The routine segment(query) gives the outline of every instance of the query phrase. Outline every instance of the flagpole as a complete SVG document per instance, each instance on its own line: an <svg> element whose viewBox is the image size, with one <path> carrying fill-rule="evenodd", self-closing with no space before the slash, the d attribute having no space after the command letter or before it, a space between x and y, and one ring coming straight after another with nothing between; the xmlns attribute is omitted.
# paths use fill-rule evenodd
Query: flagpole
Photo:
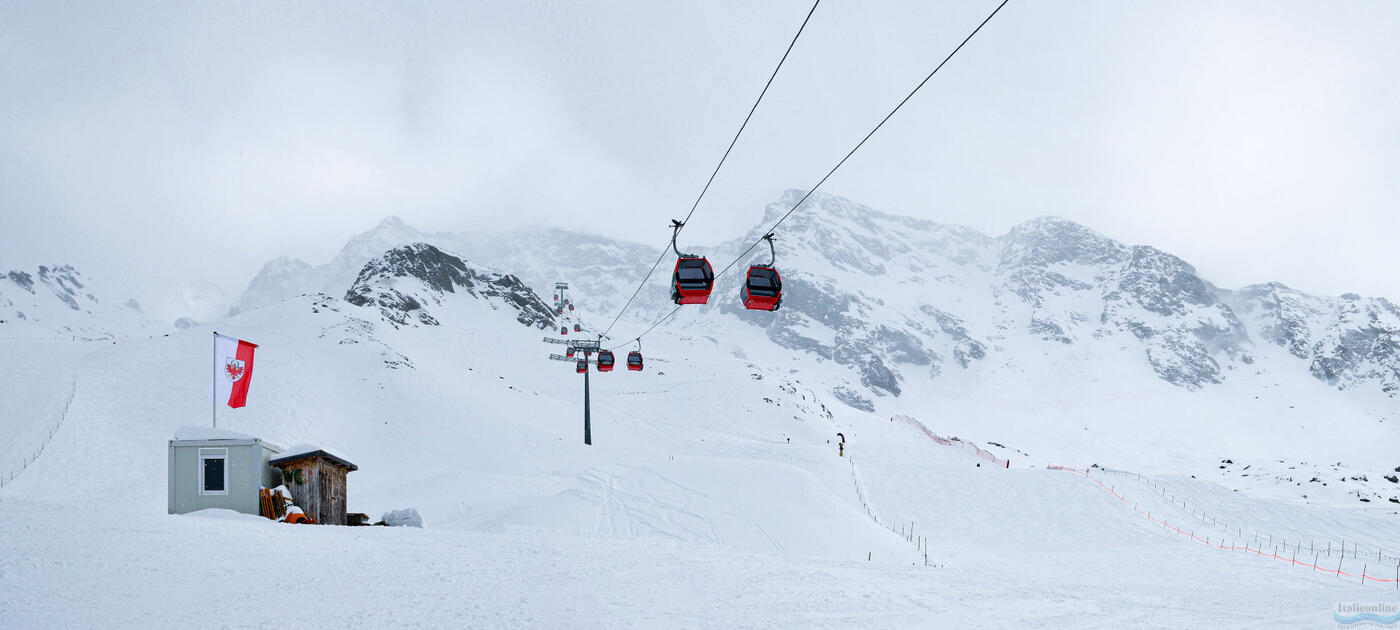
<svg viewBox="0 0 1400 630"><path fill-rule="evenodd" d="M211 418L213 428L217 428L217 371L211 371ZM211 356L213 360L211 363L211 368L217 361L217 331L213 331L213 343L211 349Z"/></svg>

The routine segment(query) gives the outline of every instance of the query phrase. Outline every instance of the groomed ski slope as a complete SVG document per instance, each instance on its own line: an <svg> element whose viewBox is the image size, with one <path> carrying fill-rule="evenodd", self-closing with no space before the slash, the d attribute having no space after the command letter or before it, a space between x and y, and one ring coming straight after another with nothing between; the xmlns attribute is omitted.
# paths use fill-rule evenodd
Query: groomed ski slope
<svg viewBox="0 0 1400 630"><path fill-rule="evenodd" d="M527 329L481 300L452 300L434 311L444 327L393 329L367 310L309 295L232 318L218 329L260 343L249 408L220 412L220 426L286 443L319 442L342 451L362 468L350 476L349 508L376 516L389 508L418 507L427 529L298 527L229 515L165 515L166 442L178 426L208 422L208 331L52 348L30 342L0 342L17 364L45 365L49 395L35 395L23 412L40 425L53 421L54 396L74 395L66 417L41 457L0 493L0 627L270 626L275 624L533 627L919 627L1023 625L1046 628L1249 626L1315 627L1329 622L1335 601L1386 601L1394 593L1263 559L1214 550L1166 532L1078 475L1027 465L999 471L930 441L913 428L837 404L823 391L840 373L749 357L726 342L704 343L705 329L647 338L647 371L594 374L594 447L581 445L580 381L568 364L545 361L547 330ZM1400 538L1393 514L1249 497L1188 477L1171 479L1225 520L1360 542L1373 549ZM888 527L906 523L929 539L929 558ZM833 440L838 430L848 436L848 458L837 457ZM82 357L45 363L61 351Z"/></svg>

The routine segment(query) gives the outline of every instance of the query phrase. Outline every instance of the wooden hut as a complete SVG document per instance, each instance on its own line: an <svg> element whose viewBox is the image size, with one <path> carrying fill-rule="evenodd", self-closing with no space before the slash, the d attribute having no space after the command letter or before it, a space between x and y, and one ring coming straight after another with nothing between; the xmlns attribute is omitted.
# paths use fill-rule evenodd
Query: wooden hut
<svg viewBox="0 0 1400 630"><path fill-rule="evenodd" d="M281 470L283 484L290 490L294 503L319 524L347 525L347 474L359 468L338 453L316 446L303 444L291 447L269 461L270 465Z"/></svg>

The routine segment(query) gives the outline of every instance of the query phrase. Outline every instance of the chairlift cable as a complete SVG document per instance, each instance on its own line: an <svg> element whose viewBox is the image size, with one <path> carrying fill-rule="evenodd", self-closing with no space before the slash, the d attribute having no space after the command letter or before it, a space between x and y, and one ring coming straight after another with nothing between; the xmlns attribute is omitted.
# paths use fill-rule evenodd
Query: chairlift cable
<svg viewBox="0 0 1400 630"><path fill-rule="evenodd" d="M675 237L692 216L730 154L777 75L821 0L815 0L812 6L766 83L764 87L705 184L684 220L680 221L681 228L677 228L671 240L674 244ZM663 247L657 259L639 284L637 288L602 335L606 337L613 327L630 306L655 270L665 257L669 247Z"/></svg>
<svg viewBox="0 0 1400 630"><path fill-rule="evenodd" d="M765 231L765 235L770 235L840 168L921 89L1006 5L1009 0L1002 0L993 11L936 66L834 166L781 217ZM733 260L714 276L715 281L751 252L757 245L765 240L767 236L757 240L746 248ZM665 316L658 320L634 339L639 340L673 315L679 310L679 306Z"/></svg>
<svg viewBox="0 0 1400 630"><path fill-rule="evenodd" d="M764 233L771 234L813 194L877 132L923 87L932 79L935 74L965 46L1005 5L1010 0L1003 0L1000 4L919 83L868 133L795 204L776 222ZM716 278L742 259L764 239L760 238L754 242L717 274Z"/></svg>

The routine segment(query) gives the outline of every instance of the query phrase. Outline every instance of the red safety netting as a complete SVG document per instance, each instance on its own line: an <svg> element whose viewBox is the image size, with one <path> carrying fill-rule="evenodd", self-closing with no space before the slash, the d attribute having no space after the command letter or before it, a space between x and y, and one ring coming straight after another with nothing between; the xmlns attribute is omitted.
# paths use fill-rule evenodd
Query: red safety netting
<svg viewBox="0 0 1400 630"><path fill-rule="evenodd" d="M1009 460L998 458L990 452L979 447L974 443L954 437L948 438L937 435L916 419L905 415L895 415L890 421L898 421L916 427L932 440L941 445L959 448L972 455L991 463L996 467L1009 468Z"/></svg>
<svg viewBox="0 0 1400 630"><path fill-rule="evenodd" d="M1229 551L1241 551L1265 557L1269 557L1295 565L1312 568L1316 571L1347 577L1359 577L1355 574L1342 570L1342 559L1339 559L1337 568L1333 569L1320 566L1316 554L1312 563L1296 559L1296 553L1290 557L1278 555L1277 550L1267 552L1262 549L1262 545L1256 548L1235 545L1233 541L1231 545L1223 545L1223 538L1213 543L1209 538L1203 539L1195 535L1194 531L1182 529L1169 523L1164 519L1158 519L1142 509L1136 504L1130 502L1113 488L1104 484L1085 471L1063 466L1051 465L1049 469L1076 473L1088 479L1117 498L1121 502L1145 517L1169 530L1212 548ZM1363 565L1363 570L1359 576L1364 584L1367 581L1386 583L1395 583L1400 589L1400 569L1397 569L1397 578L1393 579L1378 578L1367 574L1367 565Z"/></svg>

